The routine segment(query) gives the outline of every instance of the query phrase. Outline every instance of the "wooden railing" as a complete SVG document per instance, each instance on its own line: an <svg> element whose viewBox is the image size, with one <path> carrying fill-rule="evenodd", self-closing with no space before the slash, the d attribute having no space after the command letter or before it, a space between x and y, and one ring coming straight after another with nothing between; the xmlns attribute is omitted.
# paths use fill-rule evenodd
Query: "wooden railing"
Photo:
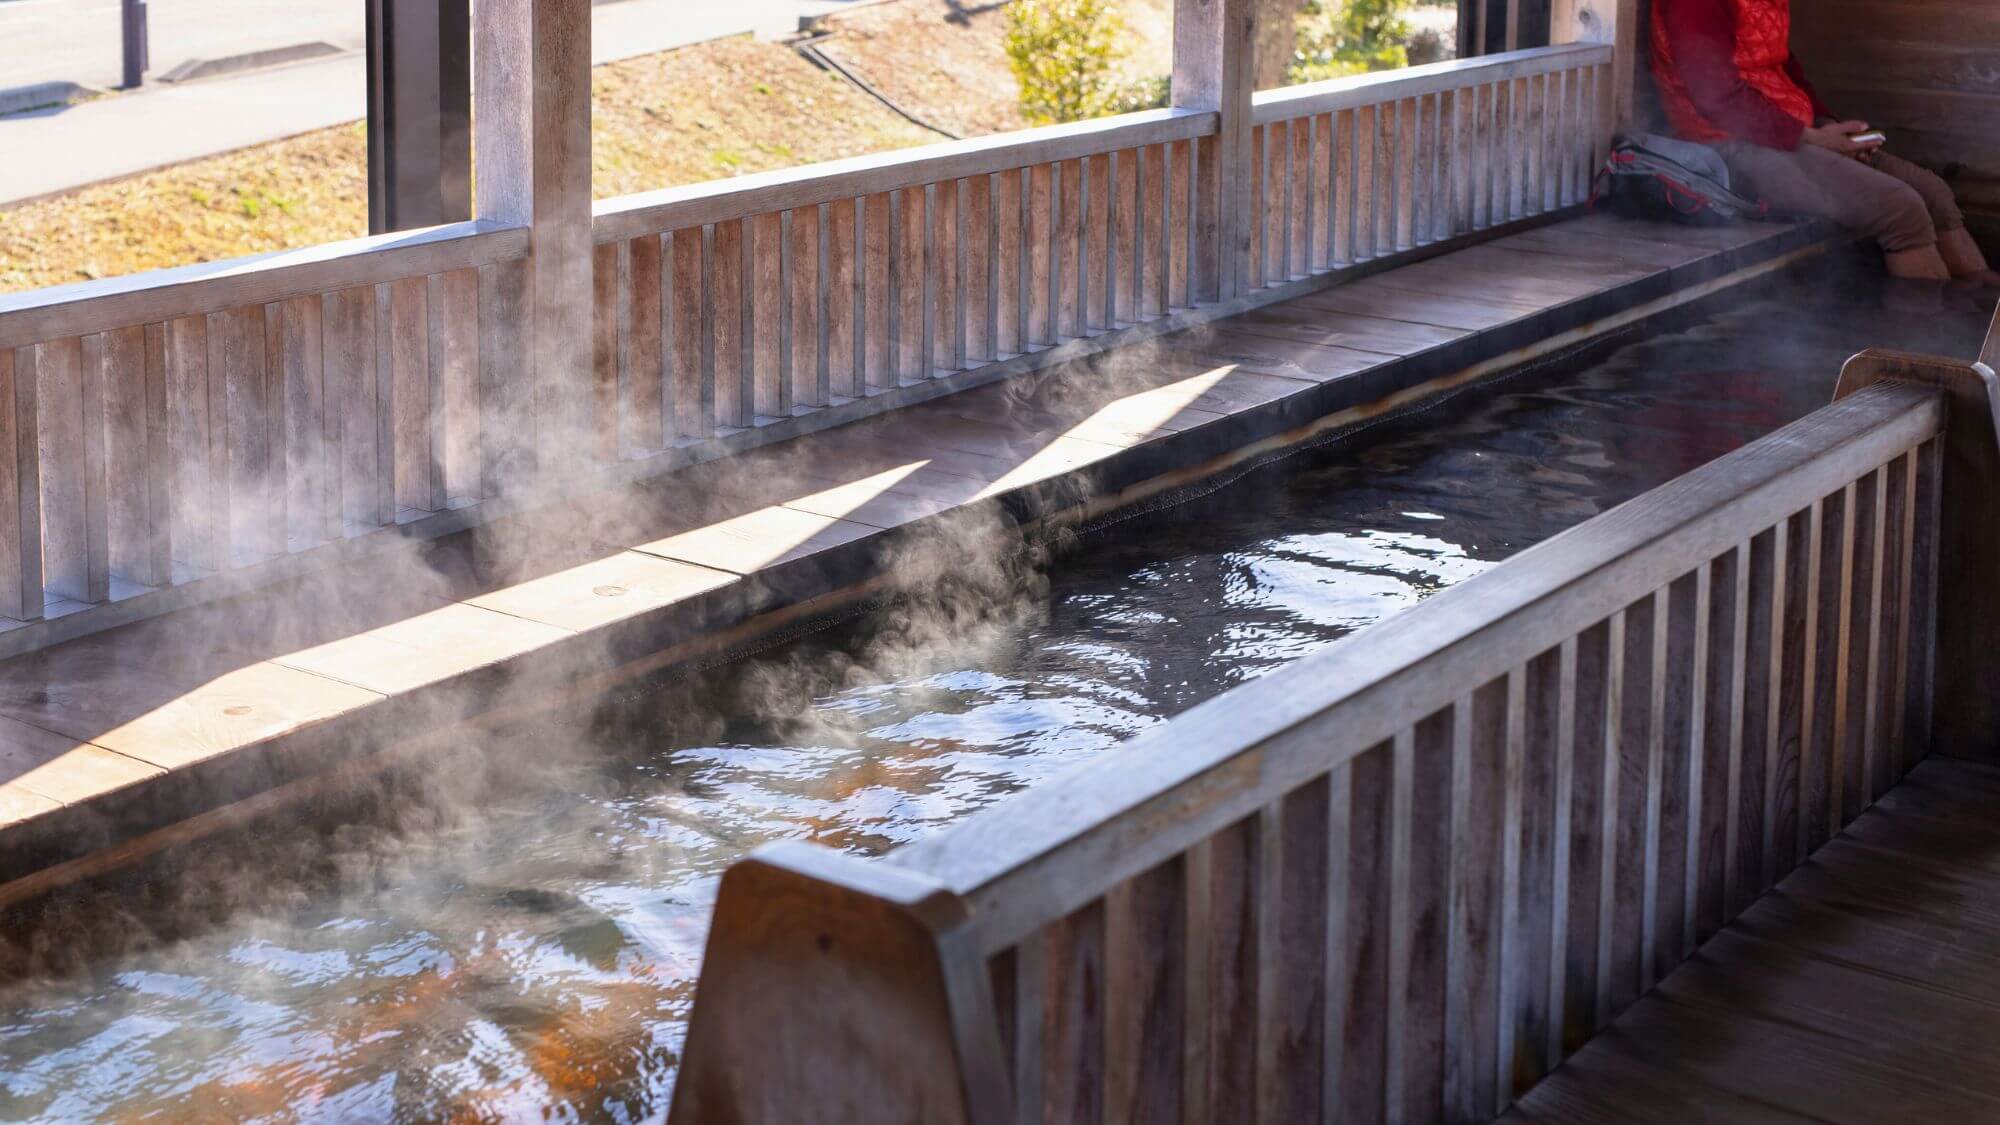
<svg viewBox="0 0 2000 1125"><path fill-rule="evenodd" d="M0 297L0 614L18 623L175 587L309 551L491 495L508 460L510 427L490 421L523 387L526 230L467 223Z"/></svg>
<svg viewBox="0 0 2000 1125"><path fill-rule="evenodd" d="M675 1121L855 1120L1000 1121L1484 1121L1642 993L1729 917L1853 817L1927 750L1940 536L1939 504L1945 397L1929 387L1875 385L1545 543L1398 616L1192 710L1073 775L1001 803L938 836L869 862L796 842L763 849L724 877L673 1112ZM1993 419L1953 405L1954 439L1994 443Z"/></svg>
<svg viewBox="0 0 2000 1125"><path fill-rule="evenodd" d="M1191 44L1176 43L1178 84L1211 108L1173 108L868 156L604 201L590 210L575 155L577 89L552 77L580 56L510 53L561 12L510 2L482 19L498 113L483 130L482 221L2 297L0 301L0 655L303 570L306 558L388 527L429 535L484 519L501 487L540 495L661 472L1285 297L1341 272L1573 203L1605 131L1610 47L1574 43L1250 95L1223 57L1241 49L1237 1L1182 0ZM561 98L545 105L514 84L525 66Z"/></svg>
<svg viewBox="0 0 2000 1125"><path fill-rule="evenodd" d="M1257 93L1253 101L1249 284L1269 285L1338 269L1582 203L1607 137L1610 46L1573 44L1469 58Z"/></svg>
<svg viewBox="0 0 2000 1125"><path fill-rule="evenodd" d="M1216 113L1169 109L931 146L632 196L599 205L595 219L597 419L600 449L649 452L687 437L706 437L986 364L1186 307L1200 141L1216 131Z"/></svg>

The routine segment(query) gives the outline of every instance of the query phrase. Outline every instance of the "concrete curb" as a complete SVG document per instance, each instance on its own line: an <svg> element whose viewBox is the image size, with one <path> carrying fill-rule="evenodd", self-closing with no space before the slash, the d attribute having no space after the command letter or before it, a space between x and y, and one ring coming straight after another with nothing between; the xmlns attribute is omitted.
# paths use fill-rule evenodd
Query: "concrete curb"
<svg viewBox="0 0 2000 1125"><path fill-rule="evenodd" d="M103 95L106 91L71 81L61 80L0 89L0 116L4 116L57 106L64 106Z"/></svg>
<svg viewBox="0 0 2000 1125"><path fill-rule="evenodd" d="M158 81L175 84L207 78L232 74L347 53L344 49L322 41L313 41L210 59L189 59L158 77Z"/></svg>

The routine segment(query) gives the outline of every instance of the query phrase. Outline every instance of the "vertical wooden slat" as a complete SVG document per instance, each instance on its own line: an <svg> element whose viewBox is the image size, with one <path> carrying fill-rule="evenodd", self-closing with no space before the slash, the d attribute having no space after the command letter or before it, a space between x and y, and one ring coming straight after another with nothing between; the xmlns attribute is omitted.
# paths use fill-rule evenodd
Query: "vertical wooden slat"
<svg viewBox="0 0 2000 1125"><path fill-rule="evenodd" d="M1052 339L1086 336L1084 304L1087 288L1082 275L1086 268L1084 239L1085 219L1085 161L1054 164L1055 189L1052 196L1057 215L1052 225L1055 241L1050 261L1057 274L1051 280L1051 304L1055 311Z"/></svg>
<svg viewBox="0 0 2000 1125"><path fill-rule="evenodd" d="M1185 879L1183 935L1185 939L1183 975L1186 1015L1181 1044L1182 1103L1184 1120L1199 1122L1211 1120L1213 1078L1210 1053L1213 998L1212 980L1214 967L1212 918L1217 907L1213 889L1215 870L1213 836L1196 841L1182 856Z"/></svg>
<svg viewBox="0 0 2000 1125"><path fill-rule="evenodd" d="M1351 144L1353 165L1352 170L1354 185L1352 252L1354 261L1366 261L1376 256L1376 212L1378 193L1376 170L1378 139L1376 119L1377 106L1359 106L1354 112L1355 133Z"/></svg>
<svg viewBox="0 0 2000 1125"><path fill-rule="evenodd" d="M44 607L39 477L39 429L36 379L31 364L21 357L28 349L0 348L0 615L22 621L42 618Z"/></svg>
<svg viewBox="0 0 2000 1125"><path fill-rule="evenodd" d="M931 286L927 308L930 326L927 336L927 354L930 358L924 373L927 377L935 371L954 371L963 367L964 349L961 312L962 262L960 236L960 200L957 181L949 179L931 186L926 196L932 209L928 226Z"/></svg>
<svg viewBox="0 0 2000 1125"><path fill-rule="evenodd" d="M1113 207L1109 255L1115 262L1115 281L1110 294L1111 324L1136 323L1143 319L1140 309L1144 298L1145 273L1144 264L1145 248L1143 150L1125 149L1114 154L1112 175L1116 182Z"/></svg>
<svg viewBox="0 0 2000 1125"><path fill-rule="evenodd" d="M1902 735L1903 764L1906 769L1931 750L1933 665L1936 629L1941 498L1942 440L1934 438L1916 450L1910 497L1912 520L1912 540L1910 550L1910 623L1907 636Z"/></svg>
<svg viewBox="0 0 2000 1125"><path fill-rule="evenodd" d="M824 296L824 358L828 396L855 397L862 393L865 360L862 354L865 332L858 329L865 323L865 305L861 290L861 249L856 239L860 201L844 199L822 206L825 287Z"/></svg>
<svg viewBox="0 0 2000 1125"><path fill-rule="evenodd" d="M1837 829L1841 732L1837 724L1842 702L1841 678L1844 674L1844 614L1849 547L1846 495L1839 491L1818 503L1813 552L1815 567L1810 597L1814 631L1807 633L1808 658L1811 662L1810 711L1807 739L1801 755L1801 816L1805 834L1801 855L1817 850Z"/></svg>
<svg viewBox="0 0 2000 1125"><path fill-rule="evenodd" d="M1337 871L1332 916L1336 923L1333 951L1340 1004L1334 1047L1337 1085L1329 1092L1344 1121L1358 1124L1387 1120L1390 1078L1390 1037L1396 1030L1386 1017L1393 1001L1391 971L1395 841L1391 833L1395 787L1396 747L1391 743L1372 747L1336 771L1331 788L1333 867ZM1313 1102L1267 1103L1270 1111L1259 1120L1307 1121L1321 1111L1319 1084L1313 1083ZM1273 988L1288 993L1292 984L1281 974Z"/></svg>
<svg viewBox="0 0 2000 1125"><path fill-rule="evenodd" d="M1317 114L1312 120L1309 140L1308 165L1308 273L1318 273L1334 268L1335 258L1333 226L1337 185L1333 182L1334 160L1334 114Z"/></svg>
<svg viewBox="0 0 2000 1125"><path fill-rule="evenodd" d="M990 176L992 248L988 272L993 286L991 297L995 330L994 359L1018 353L1025 348L1025 306L1021 298L1025 287L1022 278L1023 192L1022 173L1002 172Z"/></svg>
<svg viewBox="0 0 2000 1125"><path fill-rule="evenodd" d="M164 485L167 459L153 441L164 438L163 418L153 417L150 375L163 377L164 336L161 325L131 327L103 333L98 346L98 362L106 398L106 437L105 454L108 495L107 530L110 573L123 580L149 586L164 585L170 580L165 557L165 507L156 507L155 485ZM162 352L162 368L149 371L149 333Z"/></svg>
<svg viewBox="0 0 2000 1125"><path fill-rule="evenodd" d="M366 528L388 522L378 485L380 430L378 426L379 354L376 338L377 294L370 288L354 288L327 294L322 303L322 373L326 382L328 411L337 419L339 445L336 453L340 483L340 513L344 523ZM179 369L177 337L184 335L180 321L169 327L167 359L170 378L177 387L186 376ZM523 287L508 287L496 279L495 313L519 308L508 296L525 301ZM531 456L531 436L515 434L519 450ZM180 553L182 523L175 523L175 552ZM523 413L533 410L531 400L518 404ZM513 278L526 285L526 270L521 270ZM525 367L509 367L517 373Z"/></svg>
<svg viewBox="0 0 2000 1125"><path fill-rule="evenodd" d="M482 346L479 353L482 495L496 496L527 483L534 469L536 412L529 337L530 271L524 261L493 263L479 268L479 317ZM327 345L326 379L329 397L343 384L333 368L334 349L331 325L334 307L331 294L323 307ZM330 397L329 425L342 417ZM342 441L329 428L329 442Z"/></svg>
<svg viewBox="0 0 2000 1125"><path fill-rule="evenodd" d="M1024 938L1014 951L1014 1086L1017 1125L1028 1125L1044 1120L1044 1080L1046 1012L1048 1005L1048 941L1045 933L1037 933Z"/></svg>
<svg viewBox="0 0 2000 1125"><path fill-rule="evenodd" d="M665 300L671 305L664 348L669 357L673 417L671 432L663 437L708 435L714 428L714 385L706 362L711 318L707 295L706 244L709 240L703 229L693 228L673 232L663 251L670 259L671 280Z"/></svg>
<svg viewBox="0 0 2000 1125"><path fill-rule="evenodd" d="M865 342L864 349L866 386L871 389L882 389L896 386L898 382L894 365L896 346L893 336L898 314L895 308L897 263L894 249L898 239L897 224L900 214L892 193L876 193L866 197L859 219L864 250L863 278Z"/></svg>
<svg viewBox="0 0 2000 1125"><path fill-rule="evenodd" d="M1211 1122L1233 1120L1255 1102L1258 1047L1256 1030L1260 972L1258 912L1265 876L1259 817L1251 816L1211 836L1207 846L1206 991L1205 1035L1208 1074L1207 1099L1201 1108Z"/></svg>
<svg viewBox="0 0 2000 1125"><path fill-rule="evenodd" d="M1696 667L1702 699L1698 762L1691 763L1698 781L1691 794L1689 870L1692 938L1684 952L1690 953L1726 921L1735 859L1735 832L1741 794L1739 721L1740 715L1741 642L1739 600L1744 547L1721 554L1704 569L1707 584L1705 653Z"/></svg>
<svg viewBox="0 0 2000 1125"><path fill-rule="evenodd" d="M1203 219L1196 211L1202 203L1202 190L1214 190L1214 183L1201 180L1207 167L1198 153L1208 152L1213 160L1212 148L1203 149L1198 141L1168 145L1168 167L1162 226L1167 242L1167 307L1193 307L1204 286L1213 284L1214 272L1203 275L1203 268L1216 269L1216 262L1199 262L1197 251Z"/></svg>
<svg viewBox="0 0 2000 1125"><path fill-rule="evenodd" d="M661 448L666 439L665 421L671 417L670 406L664 400L667 388L665 342L671 310L670 298L663 293L664 248L658 236L642 236L620 246L620 289L624 296L620 317L620 421L621 445L632 450L648 452Z"/></svg>
<svg viewBox="0 0 2000 1125"><path fill-rule="evenodd" d="M1394 740L1394 786L1390 814L1392 828L1389 941L1389 1005L1384 1014L1389 1033L1385 1064L1389 1085L1385 1112L1389 1121L1439 1120L1443 1112L1447 969L1452 911L1453 784L1456 749L1454 711L1446 710L1423 719Z"/></svg>
<svg viewBox="0 0 2000 1125"><path fill-rule="evenodd" d="M820 226L824 205L804 207L786 213L785 241L789 276L785 288L787 303L785 325L789 346L787 353L790 397L792 404L817 407L828 404L829 378L825 363L829 348L821 323L828 273L821 251L825 237Z"/></svg>
<svg viewBox="0 0 2000 1125"><path fill-rule="evenodd" d="M1269 204L1270 162L1270 135L1275 125L1252 127L1249 139L1251 160L1247 198L1249 208L1248 229L1247 284L1251 287L1260 287L1265 283L1266 265L1269 255L1270 236L1269 229L1271 208Z"/></svg>
<svg viewBox="0 0 2000 1125"><path fill-rule="evenodd" d="M267 448L263 406L267 355L262 305L211 313L207 318L207 367L209 483L216 516L209 529L215 541L213 556L221 567L235 565L238 547L258 554L262 521L269 517L258 502ZM427 437L427 414L419 417Z"/></svg>
<svg viewBox="0 0 2000 1125"><path fill-rule="evenodd" d="M599 461L615 461L619 454L620 321L625 291L620 274L621 256L619 243L594 246L592 256L592 319L591 352L592 357L591 436L592 455Z"/></svg>
<svg viewBox="0 0 2000 1125"><path fill-rule="evenodd" d="M434 507L441 508L478 498L482 474L478 428L480 417L478 376L481 350L478 310L478 279L475 270L464 269L431 276L428 288L432 390ZM657 422L658 410L656 393L643 412ZM621 277L629 272L629 260L621 253ZM654 296L649 307L657 318L658 302ZM634 350L628 344L623 350L629 362ZM652 362L656 384L658 367L656 352ZM632 372L628 361L624 368L629 381ZM625 285L628 292L637 286Z"/></svg>
<svg viewBox="0 0 2000 1125"><path fill-rule="evenodd" d="M1457 717L1452 788L1452 891L1451 936L1447 968L1447 1010L1444 1079L1446 1117L1467 1121L1488 1119L1499 1110L1499 937L1501 930L1501 889L1509 678L1505 677L1475 689L1454 711Z"/></svg>
<svg viewBox="0 0 2000 1125"><path fill-rule="evenodd" d="M1163 314L1169 304L1170 235L1163 219L1170 188L1168 181L1168 145L1155 145L1142 150L1139 155L1139 190L1142 194L1137 216L1137 237L1141 244L1138 306L1143 317Z"/></svg>
<svg viewBox="0 0 2000 1125"><path fill-rule="evenodd" d="M1857 481L1855 582L1852 590L1850 670L1849 737L1850 752L1846 804L1849 820L1870 804L1879 790L1877 778L1883 753L1878 741L1882 655L1881 614L1884 574L1886 502L1886 473L1880 468Z"/></svg>
<svg viewBox="0 0 2000 1125"><path fill-rule="evenodd" d="M1606 622L1591 626L1564 646L1562 674L1566 700L1563 712L1562 745L1568 747L1567 762L1559 760L1557 845L1561 888L1560 955L1554 965L1556 992L1550 1006L1557 1023L1552 1055L1559 1061L1597 1030L1596 1007L1600 969L1598 956L1606 848L1607 706L1610 699L1610 625Z"/></svg>
<svg viewBox="0 0 2000 1125"><path fill-rule="evenodd" d="M750 361L754 279L746 275L749 236L743 220L732 220L714 224L711 251L707 256L709 279L705 287L711 303L709 341L711 353L703 358L713 373L715 416L718 427L745 427L753 424L755 406Z"/></svg>
<svg viewBox="0 0 2000 1125"><path fill-rule="evenodd" d="M1559 771L1566 765L1570 750L1562 744L1565 697L1562 649L1543 652L1528 663L1518 680L1519 707L1509 726L1508 766L1507 851L1513 858L1511 880L1504 899L1502 1033L1502 1097L1509 1100L1544 1075L1558 1061L1551 1055L1551 990L1556 964L1558 882L1556 869Z"/></svg>
<svg viewBox="0 0 2000 1125"><path fill-rule="evenodd" d="M782 417L790 414L791 387L784 371L784 219L781 212L758 214L749 220L745 298L750 308L746 330L751 374L751 403L755 415Z"/></svg>
<svg viewBox="0 0 2000 1125"><path fill-rule="evenodd" d="M1329 899L1330 864L1342 849L1332 839L1330 816L1331 785L1324 776L1288 793L1277 805L1276 854L1272 857L1269 947L1273 953L1262 982L1267 995L1261 1009L1258 1121L1300 1121L1315 1118L1321 1110L1325 1082L1327 963L1330 918L1341 913ZM1361 802L1384 813L1389 796L1387 745L1363 756L1380 764L1355 770L1353 775L1370 788L1361 793ZM1366 848L1380 855L1384 886L1377 902L1387 911L1386 820L1379 819ZM1361 777L1372 769L1381 776ZM1350 868L1348 889L1355 889Z"/></svg>
<svg viewBox="0 0 2000 1125"><path fill-rule="evenodd" d="M1335 266L1348 266L1359 260L1357 245L1357 202L1358 195L1357 156L1359 149L1358 122L1361 111L1347 108L1334 115L1331 217L1333 259Z"/></svg>
<svg viewBox="0 0 2000 1125"><path fill-rule="evenodd" d="M1416 209L1419 196L1417 154L1419 139L1418 100L1413 98L1405 98L1396 103L1396 164L1395 169L1397 206L1395 220L1395 244L1398 250L1411 248L1416 242Z"/></svg>
<svg viewBox="0 0 2000 1125"><path fill-rule="evenodd" d="M1105 330L1116 326L1115 296L1119 262L1116 236L1117 195L1116 168L1110 153L1089 158L1085 163L1088 174L1086 183L1088 204L1083 275L1079 282L1086 287L1086 321L1091 330Z"/></svg>
<svg viewBox="0 0 2000 1125"><path fill-rule="evenodd" d="M386 382L389 423L388 439L393 503L400 508L431 510L435 507L433 490L428 295L424 278L401 280L378 287L378 319L378 351L386 358L386 368L378 367L378 380ZM595 383L594 394L593 441L599 455L615 401L603 402L604 384ZM386 321L380 318L386 304Z"/></svg>
<svg viewBox="0 0 2000 1125"><path fill-rule="evenodd" d="M1105 905L1100 898L1045 928L1045 977L1042 1121L1070 1125L1092 1125L1103 1120L1105 1034L1103 993L1105 982Z"/></svg>
<svg viewBox="0 0 2000 1125"><path fill-rule="evenodd" d="M1772 670L1781 639L1778 632L1783 612L1780 531L1775 527L1753 536L1745 553L1738 591L1738 659L1736 681L1738 719L1736 723L1734 843L1724 909L1732 917L1769 886L1766 877L1772 834L1770 821L1775 698Z"/></svg>
<svg viewBox="0 0 2000 1125"><path fill-rule="evenodd" d="M1815 617L1810 596L1817 567L1814 553L1816 514L1809 508L1789 516L1779 527L1781 596L1775 598L1773 673L1774 718L1770 764L1768 768L1771 854L1765 865L1765 882L1773 882L1803 858L1801 846L1805 837L1803 757L1810 728L1812 655L1809 642L1813 634Z"/></svg>
<svg viewBox="0 0 2000 1125"><path fill-rule="evenodd" d="M18 350L20 355L34 357L27 362L17 359L17 371L32 371L40 413L38 425L43 585L51 595L87 602L104 600L109 575L105 567L105 536L97 525L104 514L101 374L93 373L87 381L101 390L94 395L86 390L86 367L97 368L97 347L92 341L88 365L84 339L69 337ZM96 418L88 417L91 399L97 402Z"/></svg>
<svg viewBox="0 0 2000 1125"><path fill-rule="evenodd" d="M1054 166L1043 164L1029 170L1023 187L1024 215L1022 224L1023 242L1021 285L1025 310L1025 340L1032 345L1053 343L1055 305L1052 299L1051 283L1057 264L1051 253L1054 245L1053 208L1057 203Z"/></svg>
<svg viewBox="0 0 2000 1125"><path fill-rule="evenodd" d="M1648 897L1653 808L1650 791L1654 745L1653 670L1656 665L1656 606L1664 595L1655 595L1629 605L1612 619L1608 643L1612 663L1609 694L1610 716L1605 782L1607 859L1605 863L1600 930L1601 972L1597 1019L1600 1026L1632 1003L1650 982L1646 967L1651 910Z"/></svg>
<svg viewBox="0 0 2000 1125"><path fill-rule="evenodd" d="M1883 598L1885 662L1883 667L1882 718L1879 727L1886 786L1898 783L1908 767L1904 728L1908 673L1908 647L1912 613L1910 607L1915 475L1915 451L1897 458L1890 464L1887 483L1885 576Z"/></svg>
<svg viewBox="0 0 2000 1125"><path fill-rule="evenodd" d="M1182 1041L1186 1012L1184 862L1179 856L1128 880L1107 897L1105 1020L1105 1119L1114 1122L1180 1121L1184 1082Z"/></svg>
<svg viewBox="0 0 2000 1125"><path fill-rule="evenodd" d="M328 503L336 494L328 479L336 446L327 443L325 357L321 298L316 296L290 299L280 306L278 370L282 388L281 412L285 427L284 464L286 535L294 547L306 547L320 542L329 532Z"/></svg>
<svg viewBox="0 0 2000 1125"><path fill-rule="evenodd" d="M1652 923L1648 953L1649 983L1663 978L1687 953L1686 936L1690 924L1689 899L1691 853L1699 839L1690 829L1699 790L1701 709L1699 668L1705 639L1706 580L1698 572L1678 577L1666 592L1663 639L1655 639L1662 661L1654 670L1655 706L1659 725L1655 743L1651 785L1653 791L1651 889Z"/></svg>
<svg viewBox="0 0 2000 1125"><path fill-rule="evenodd" d="M1001 353L998 330L998 240L994 190L997 176L979 175L960 181L960 195L963 211L963 252L964 362L968 367L997 360Z"/></svg>

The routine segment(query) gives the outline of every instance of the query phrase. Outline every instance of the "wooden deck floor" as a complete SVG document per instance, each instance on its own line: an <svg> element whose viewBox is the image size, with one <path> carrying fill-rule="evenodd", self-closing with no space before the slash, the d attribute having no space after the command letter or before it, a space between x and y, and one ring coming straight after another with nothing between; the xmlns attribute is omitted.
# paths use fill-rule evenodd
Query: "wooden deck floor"
<svg viewBox="0 0 2000 1125"><path fill-rule="evenodd" d="M898 535L933 534L945 513L999 507L1001 519L1041 519L1091 498L1108 507L1145 496L1144 487L1256 446L1428 395L1701 295L1810 252L1824 233L1775 223L1702 230L1588 217L1455 250L1098 357L969 390L688 469L617 494L512 518L414 548L399 568L382 558L0 660L0 906L42 884L47 869L323 768L344 756L497 709L639 660L652 666L740 643L756 624L837 597L893 567Z"/></svg>
<svg viewBox="0 0 2000 1125"><path fill-rule="evenodd" d="M2000 768L1933 757L1736 921L1711 938L1693 958L1528 1094L1504 1121L1580 1123L1804 1122L2000 1122L2000 814Z"/></svg>

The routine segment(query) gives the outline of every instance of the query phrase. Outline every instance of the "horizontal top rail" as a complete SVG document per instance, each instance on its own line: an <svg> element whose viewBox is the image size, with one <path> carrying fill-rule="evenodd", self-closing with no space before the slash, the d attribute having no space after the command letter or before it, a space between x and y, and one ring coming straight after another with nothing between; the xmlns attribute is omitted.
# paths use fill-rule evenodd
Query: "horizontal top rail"
<svg viewBox="0 0 2000 1125"><path fill-rule="evenodd" d="M1524 552L1506 563L1137 737L1127 747L1022 801L1000 803L940 835L896 851L886 861L931 876L970 902L984 952L995 952L1397 733L1791 515L1940 433L1946 410L1936 390L1885 383L1858 393Z"/></svg>
<svg viewBox="0 0 2000 1125"><path fill-rule="evenodd" d="M1611 62L1614 55L1609 45L1578 43L1525 49L1345 77L1257 92L1252 101L1252 123L1257 125L1532 76Z"/></svg>
<svg viewBox="0 0 2000 1125"><path fill-rule="evenodd" d="M9 348L278 300L521 259L529 253L527 228L482 220L370 236L301 248L4 295L0 295L0 348Z"/></svg>
<svg viewBox="0 0 2000 1125"><path fill-rule="evenodd" d="M1167 108L876 153L737 177L634 194L597 203L593 221L594 240L600 244L930 183L1212 135L1218 127L1216 111Z"/></svg>

